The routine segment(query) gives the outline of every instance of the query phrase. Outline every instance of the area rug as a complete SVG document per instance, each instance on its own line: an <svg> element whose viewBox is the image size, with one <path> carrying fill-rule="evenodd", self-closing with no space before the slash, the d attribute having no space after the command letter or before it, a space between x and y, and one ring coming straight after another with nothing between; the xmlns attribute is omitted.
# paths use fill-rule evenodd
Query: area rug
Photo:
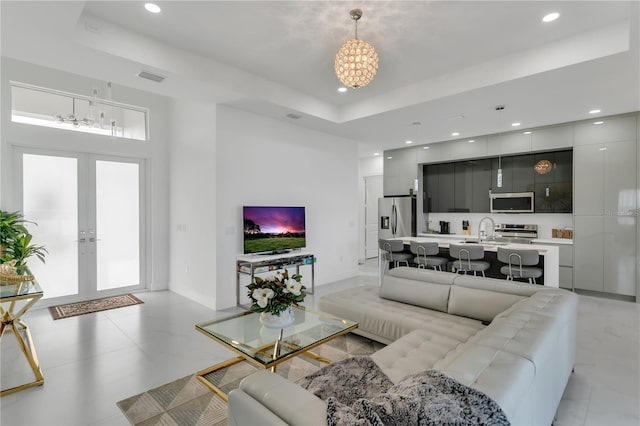
<svg viewBox="0 0 640 426"><path fill-rule="evenodd" d="M144 302L131 294L110 297L61 305L50 307L49 310L54 320L87 314L102 311L140 304L144 303Z"/></svg>
<svg viewBox="0 0 640 426"><path fill-rule="evenodd" d="M200 382L194 374L131 397L117 403L131 424L137 426L223 426L227 424L227 406L225 402ZM353 334L346 334L326 343L314 349L313 352L334 361L358 355L370 355L385 345ZM242 362L211 373L204 377L226 393L238 387L243 378L257 370L255 366L246 362ZM297 356L277 366L277 373L291 381L295 382L316 371L326 364L305 356Z"/></svg>

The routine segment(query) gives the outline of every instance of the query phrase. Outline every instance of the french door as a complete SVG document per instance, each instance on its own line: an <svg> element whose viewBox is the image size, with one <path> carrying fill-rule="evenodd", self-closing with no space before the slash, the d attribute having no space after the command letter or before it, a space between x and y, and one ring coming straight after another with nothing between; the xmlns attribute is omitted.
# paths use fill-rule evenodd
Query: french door
<svg viewBox="0 0 640 426"><path fill-rule="evenodd" d="M47 305L107 296L146 287L144 260L145 203L144 160L79 153L65 153L17 148L15 152L14 163L15 193L26 219L38 225L28 225L35 244L45 246L48 252L45 265L34 259L30 260L29 267L43 288Z"/></svg>

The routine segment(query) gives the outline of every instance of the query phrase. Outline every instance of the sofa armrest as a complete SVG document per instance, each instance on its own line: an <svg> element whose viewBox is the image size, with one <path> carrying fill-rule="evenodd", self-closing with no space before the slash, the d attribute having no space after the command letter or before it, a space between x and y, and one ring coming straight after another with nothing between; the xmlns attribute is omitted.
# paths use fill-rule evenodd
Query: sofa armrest
<svg viewBox="0 0 640 426"><path fill-rule="evenodd" d="M258 420L261 425L273 424L310 425L326 424L326 403L301 387L267 370L261 370L241 380L240 389L232 391L229 395L229 404L228 408L230 423L234 422L239 425L249 425Z"/></svg>

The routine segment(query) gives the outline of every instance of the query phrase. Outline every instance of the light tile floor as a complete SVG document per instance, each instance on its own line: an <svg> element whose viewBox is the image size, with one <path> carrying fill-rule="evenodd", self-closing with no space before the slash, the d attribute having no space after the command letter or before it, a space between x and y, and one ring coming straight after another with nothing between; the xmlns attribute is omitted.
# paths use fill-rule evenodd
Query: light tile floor
<svg viewBox="0 0 640 426"><path fill-rule="evenodd" d="M0 398L0 425L128 425L127 421L115 404L123 399L230 358L233 354L194 330L194 324L233 314L234 309L217 312L168 291L138 294L145 304L77 317L53 321L45 308L25 314L24 320L30 327L45 377L45 385ZM640 385L639 359L640 305L631 303L581 296L576 367L559 408L556 425L639 425ZM13 338L10 334L3 337L0 380L4 389L24 377L26 369ZM317 287L315 296L308 296L307 306L315 306L319 296L343 288L359 285L377 285L376 266L367 261L358 277Z"/></svg>

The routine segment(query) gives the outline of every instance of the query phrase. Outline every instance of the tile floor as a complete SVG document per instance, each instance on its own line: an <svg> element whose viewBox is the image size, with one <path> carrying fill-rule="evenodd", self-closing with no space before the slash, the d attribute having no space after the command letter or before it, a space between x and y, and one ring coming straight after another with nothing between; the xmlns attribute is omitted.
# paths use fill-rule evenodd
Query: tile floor
<svg viewBox="0 0 640 426"><path fill-rule="evenodd" d="M127 421L115 404L118 401L227 359L233 354L194 330L194 324L233 313L234 309L217 312L168 291L137 294L145 304L55 321L45 309L32 311L23 317L31 330L45 378L45 385L0 398L0 425L128 425ZM640 304L581 296L576 367L559 408L556 425L639 425L640 385ZM3 389L24 377L26 365L22 365L13 337L9 334L3 338L0 377ZM362 284L377 285L376 268L368 262L361 270L359 277L317 287L315 296L308 297L307 306L314 306L318 296L343 288Z"/></svg>

